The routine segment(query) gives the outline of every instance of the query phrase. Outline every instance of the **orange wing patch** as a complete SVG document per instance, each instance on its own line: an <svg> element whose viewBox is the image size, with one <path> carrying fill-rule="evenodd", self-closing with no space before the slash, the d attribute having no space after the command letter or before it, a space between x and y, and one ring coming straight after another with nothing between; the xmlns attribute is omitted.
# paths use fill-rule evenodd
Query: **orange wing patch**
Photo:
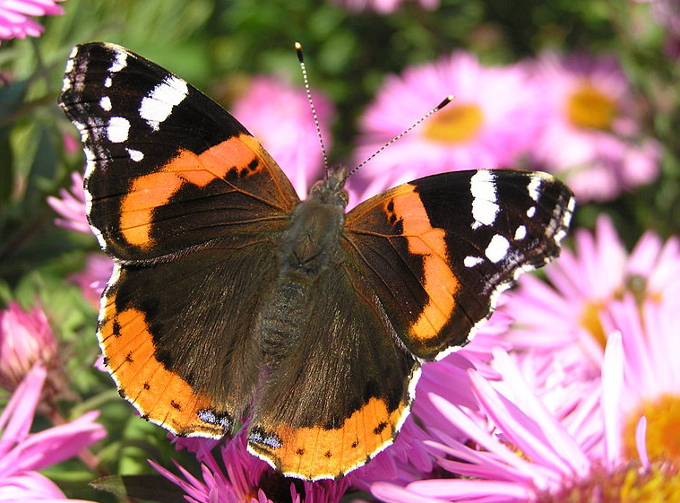
<svg viewBox="0 0 680 503"><path fill-rule="evenodd" d="M188 150L180 150L177 155L157 171L134 179L129 192L122 200L120 226L122 235L129 244L144 250L149 248L154 244L150 234L152 226L152 213L156 208L167 204L173 196L186 184L192 184L202 188L218 178L224 180L228 172L235 171L241 177L252 176L268 166L274 166L275 162L252 135L241 134L216 145L198 155Z"/></svg>
<svg viewBox="0 0 680 503"><path fill-rule="evenodd" d="M148 420L180 435L219 438L224 435L224 427L199 420L200 411L215 410L212 402L207 396L196 393L183 379L169 371L156 359L153 339L143 312L132 308L119 312L115 309L115 296L108 296L103 309L102 324L98 333L101 348L106 358L106 363L121 393Z"/></svg>
<svg viewBox="0 0 680 503"><path fill-rule="evenodd" d="M380 451L391 444L408 411L408 404L403 401L396 410L390 412L386 400L372 397L363 407L353 413L339 428L327 429L321 426L296 428L285 425L279 425L274 428L254 428L249 438L248 450L270 464L285 475L311 480L337 478L366 463Z"/></svg>
<svg viewBox="0 0 680 503"><path fill-rule="evenodd" d="M409 252L421 256L423 261L423 273L422 284L429 298L417 320L410 328L411 335L418 340L424 340L436 337L449 320L455 308L455 295L461 287L458 280L448 265L448 253L444 230L432 227L426 210L419 196L414 192L415 186L407 184L394 190L394 195L385 200L385 209L391 220L401 220L403 227L403 237L407 240Z"/></svg>

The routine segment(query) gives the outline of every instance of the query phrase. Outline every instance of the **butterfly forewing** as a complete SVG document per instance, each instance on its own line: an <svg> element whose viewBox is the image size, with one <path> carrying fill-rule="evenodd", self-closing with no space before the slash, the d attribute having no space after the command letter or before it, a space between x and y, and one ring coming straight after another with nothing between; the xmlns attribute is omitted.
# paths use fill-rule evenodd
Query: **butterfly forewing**
<svg viewBox="0 0 680 503"><path fill-rule="evenodd" d="M573 198L568 188L550 176L542 173L505 170L476 170L435 175L396 187L359 205L347 215L344 247L353 260L361 263L366 272L366 279L381 301L389 318L402 341L417 357L432 360L444 354L451 348L464 345L479 322L489 316L497 294L523 271L540 266L558 254L560 240L564 237L573 208Z"/></svg>
<svg viewBox="0 0 680 503"><path fill-rule="evenodd" d="M128 261L161 257L230 233L244 233L286 227L287 215L299 200L290 183L275 162L245 128L221 107L181 79L149 61L117 45L92 43L75 47L68 62L60 104L69 118L81 131L87 162L85 183L89 201L89 219L102 247L112 256Z"/></svg>

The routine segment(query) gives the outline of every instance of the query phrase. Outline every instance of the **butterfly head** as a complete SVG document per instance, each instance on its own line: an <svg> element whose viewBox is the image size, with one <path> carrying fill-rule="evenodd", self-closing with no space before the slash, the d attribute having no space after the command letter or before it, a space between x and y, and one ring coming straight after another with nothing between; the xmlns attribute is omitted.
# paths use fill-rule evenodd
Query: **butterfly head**
<svg viewBox="0 0 680 503"><path fill-rule="evenodd" d="M341 166L331 171L325 180L317 182L310 190L309 198L324 203L343 207L347 206L349 197L347 192L344 188L345 182L347 178L347 169Z"/></svg>

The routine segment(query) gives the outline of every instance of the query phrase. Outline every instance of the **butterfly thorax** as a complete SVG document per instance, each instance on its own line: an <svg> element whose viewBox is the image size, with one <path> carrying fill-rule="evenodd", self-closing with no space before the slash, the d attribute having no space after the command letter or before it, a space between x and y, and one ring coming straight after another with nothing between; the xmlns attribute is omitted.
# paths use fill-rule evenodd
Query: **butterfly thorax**
<svg viewBox="0 0 680 503"><path fill-rule="evenodd" d="M318 183L312 188L308 199L299 203L292 213L289 227L285 232L279 250L280 269L279 280L287 281L297 275L307 276L306 280L299 277L300 281L312 281L328 264L337 253L345 215L344 211L347 204L347 194L344 189L345 172L344 168L338 168L325 180Z"/></svg>
<svg viewBox="0 0 680 503"><path fill-rule="evenodd" d="M276 367L278 363L285 355L288 348L297 341L297 335L309 314L308 306L312 305L316 282L328 268L337 266L341 261L340 239L343 229L348 194L343 190L345 169L337 169L326 179L313 187L307 200L300 202L292 212L289 227L284 233L278 251L279 270L276 285L264 306L261 317L261 346L265 360L270 367Z"/></svg>

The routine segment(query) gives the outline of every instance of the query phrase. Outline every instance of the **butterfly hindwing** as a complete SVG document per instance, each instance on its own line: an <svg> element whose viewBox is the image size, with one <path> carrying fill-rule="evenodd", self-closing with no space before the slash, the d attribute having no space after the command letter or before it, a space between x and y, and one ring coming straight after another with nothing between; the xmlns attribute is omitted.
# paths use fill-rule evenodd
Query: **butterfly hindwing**
<svg viewBox="0 0 680 503"><path fill-rule="evenodd" d="M552 177L543 173L505 170L477 170L446 173L423 178L394 188L360 204L347 214L344 249L365 267L366 278L385 308L386 313L403 342L415 356L428 360L436 359L451 349L464 345L479 322L487 318L494 306L495 296L523 271L541 266L559 253L559 242L565 235L573 207L573 198L570 190Z"/></svg>
<svg viewBox="0 0 680 503"><path fill-rule="evenodd" d="M275 162L245 128L221 107L181 79L142 57L113 44L91 43L75 47L68 62L60 104L69 118L80 129L87 160L85 185L88 196L89 220L104 250L122 260L143 260L161 257L229 233L250 232L254 229L281 228L287 215L299 200L292 186Z"/></svg>
<svg viewBox="0 0 680 503"><path fill-rule="evenodd" d="M285 336L295 343L280 345L293 347L270 373L256 401L249 438L249 450L268 461L283 473L308 479L335 478L363 464L392 442L408 413L413 396L413 390L420 366L399 342L374 293L365 287L362 271L353 269L352 263L342 260L337 266L326 269L317 279L314 289L304 301L293 328Z"/></svg>
<svg viewBox="0 0 680 503"><path fill-rule="evenodd" d="M249 406L258 381L261 362L257 338L252 336L263 295L275 281L276 273L271 256L275 252L269 239L232 239L228 237L212 241L209 246L166 262L149 265L117 265L114 277L104 294L98 335L108 369L118 384L120 391L148 420L160 424L178 434L220 437L242 418Z"/></svg>

